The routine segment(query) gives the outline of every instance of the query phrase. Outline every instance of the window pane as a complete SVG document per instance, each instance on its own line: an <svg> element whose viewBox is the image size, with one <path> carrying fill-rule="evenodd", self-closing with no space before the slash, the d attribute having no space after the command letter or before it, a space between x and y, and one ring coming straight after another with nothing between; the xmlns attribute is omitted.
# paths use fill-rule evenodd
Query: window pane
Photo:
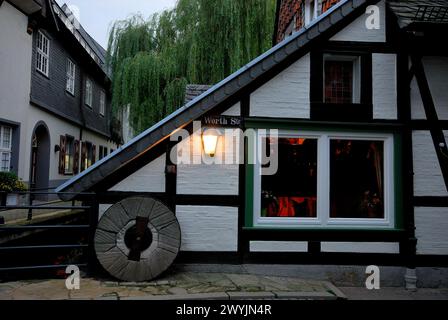
<svg viewBox="0 0 448 320"><path fill-rule="evenodd" d="M4 172L8 172L10 171L10 167L11 153L7 152L2 152L4 153L1 153L0 171Z"/></svg>
<svg viewBox="0 0 448 320"><path fill-rule="evenodd" d="M353 103L353 62L351 61L339 61L325 60L325 103L336 103L340 104L345 103Z"/></svg>
<svg viewBox="0 0 448 320"><path fill-rule="evenodd" d="M67 137L66 144L65 164L65 172L66 174L70 174L73 173L74 150L74 139L69 137Z"/></svg>
<svg viewBox="0 0 448 320"><path fill-rule="evenodd" d="M278 143L279 170L274 176L262 176L261 217L317 217L317 211L316 207L317 197L317 147L318 143L317 139L293 138L281 138L277 139L270 139L269 143Z"/></svg>
<svg viewBox="0 0 448 320"><path fill-rule="evenodd" d="M330 199L331 203L330 214L330 218L376 218L380 219L385 217L384 210L384 141L336 140L332 140L330 148Z"/></svg>
<svg viewBox="0 0 448 320"><path fill-rule="evenodd" d="M11 149L11 137L12 129L9 127L3 127L2 142L2 148L5 149Z"/></svg>

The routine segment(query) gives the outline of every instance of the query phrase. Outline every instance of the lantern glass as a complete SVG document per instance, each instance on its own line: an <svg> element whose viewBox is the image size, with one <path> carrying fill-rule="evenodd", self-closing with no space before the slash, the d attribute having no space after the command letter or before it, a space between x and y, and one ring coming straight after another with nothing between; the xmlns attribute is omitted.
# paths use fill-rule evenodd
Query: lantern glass
<svg viewBox="0 0 448 320"><path fill-rule="evenodd" d="M202 137L204 150L205 154L213 158L216 154L217 147L219 136L219 132L215 130L208 130L203 133Z"/></svg>

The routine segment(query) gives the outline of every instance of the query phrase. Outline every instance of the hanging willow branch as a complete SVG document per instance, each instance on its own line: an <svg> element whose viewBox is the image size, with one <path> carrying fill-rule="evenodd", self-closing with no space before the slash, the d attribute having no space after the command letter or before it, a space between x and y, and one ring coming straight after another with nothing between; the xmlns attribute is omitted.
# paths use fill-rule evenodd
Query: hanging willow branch
<svg viewBox="0 0 448 320"><path fill-rule="evenodd" d="M140 16L135 16L127 20L119 21L114 24L110 33L109 46L108 67L113 76L113 109L116 115L126 106L130 106L131 125L137 134L183 105L186 83L213 84L221 80L270 48L273 30L276 0L178 0L175 8L152 16L146 20Z"/></svg>

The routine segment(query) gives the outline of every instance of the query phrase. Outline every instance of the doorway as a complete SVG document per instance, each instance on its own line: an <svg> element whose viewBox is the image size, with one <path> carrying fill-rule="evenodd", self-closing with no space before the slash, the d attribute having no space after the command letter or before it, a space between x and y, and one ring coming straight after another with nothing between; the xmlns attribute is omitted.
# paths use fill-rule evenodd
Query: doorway
<svg viewBox="0 0 448 320"><path fill-rule="evenodd" d="M48 129L45 123L39 123L36 127L34 131L32 136L31 155L30 178L30 189L32 190L44 192L48 191L49 185L49 177L50 155L50 138Z"/></svg>

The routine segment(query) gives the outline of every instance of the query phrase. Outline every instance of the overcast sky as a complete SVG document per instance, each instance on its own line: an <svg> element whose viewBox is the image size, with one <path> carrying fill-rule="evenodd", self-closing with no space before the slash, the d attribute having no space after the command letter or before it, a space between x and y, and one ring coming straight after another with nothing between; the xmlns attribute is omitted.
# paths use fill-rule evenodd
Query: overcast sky
<svg viewBox="0 0 448 320"><path fill-rule="evenodd" d="M154 13L175 7L176 0L56 0L61 7L65 3L74 6L78 8L80 21L83 26L95 40L99 42L103 47L107 49L108 35L109 28L114 21L118 20L122 20L135 13L140 13L145 17L147 17Z"/></svg>

